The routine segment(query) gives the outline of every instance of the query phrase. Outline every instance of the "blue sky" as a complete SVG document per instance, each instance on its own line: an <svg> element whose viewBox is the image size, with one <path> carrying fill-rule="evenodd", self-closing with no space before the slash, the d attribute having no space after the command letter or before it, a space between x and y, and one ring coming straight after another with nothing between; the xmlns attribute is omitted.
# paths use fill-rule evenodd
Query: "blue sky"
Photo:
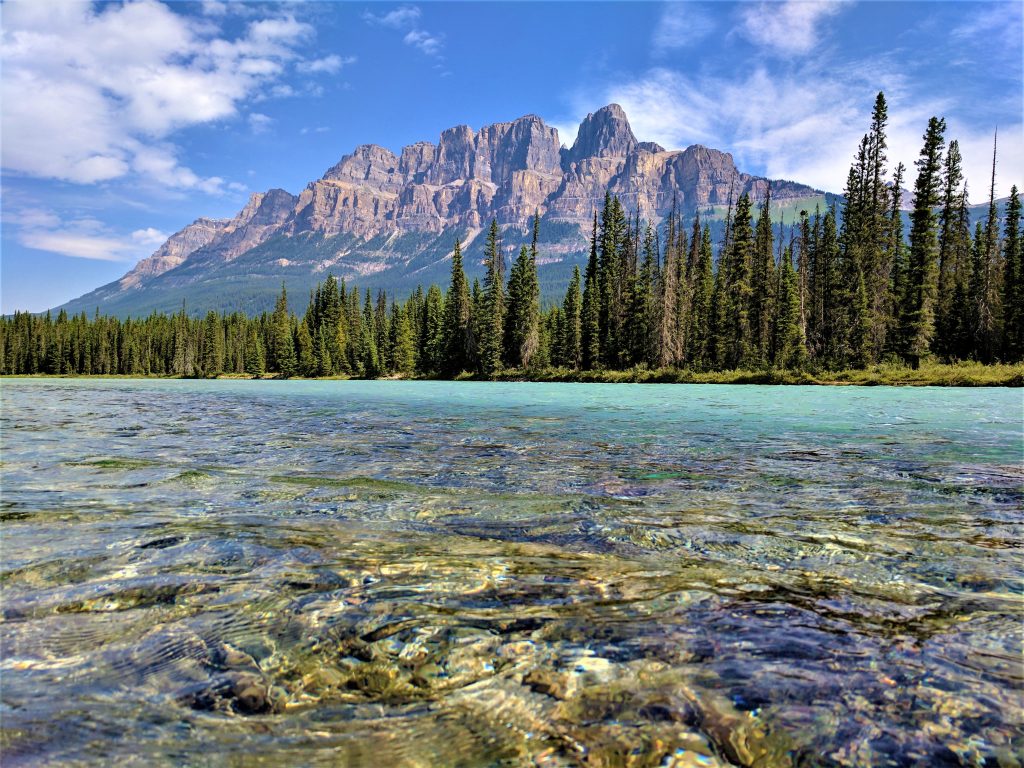
<svg viewBox="0 0 1024 768"><path fill-rule="evenodd" d="M46 309L119 277L172 233L200 216L233 216L252 192L279 186L295 194L356 145L373 142L395 149L418 140L435 140L442 129L465 122L474 128L534 112L559 129L563 142L571 144L580 118L611 101L623 105L638 137L678 149L697 142L733 153L741 170L841 190L857 141L865 130L875 92L885 90L890 104L890 160L913 165L928 116L943 114L963 150L973 202L986 197L993 128L1000 128L999 196L1024 179L1021 2L837 2L651 3L623 2L293 3L157 2L97 3L9 0L2 5L2 247L0 311Z"/></svg>

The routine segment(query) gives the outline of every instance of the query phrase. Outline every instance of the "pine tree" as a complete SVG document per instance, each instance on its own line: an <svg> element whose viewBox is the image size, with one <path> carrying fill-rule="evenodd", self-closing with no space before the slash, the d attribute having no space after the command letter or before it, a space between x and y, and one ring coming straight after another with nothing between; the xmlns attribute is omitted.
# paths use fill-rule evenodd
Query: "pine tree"
<svg viewBox="0 0 1024 768"><path fill-rule="evenodd" d="M961 193L959 187L962 180L962 165L958 142L954 139L949 143L945 163L943 187L943 205L939 220L938 263L938 290L935 315L936 321L936 337L933 344L934 351L948 358L950 351L948 346L951 339L951 317L956 284L956 276L959 270L957 259L960 250L957 246L958 231L957 227Z"/></svg>
<svg viewBox="0 0 1024 768"><path fill-rule="evenodd" d="M728 264L726 276L724 300L725 304L725 323L721 335L724 342L723 365L729 369L751 366L755 362L750 314L752 292L751 277L754 247L754 235L751 220L751 204L749 196L745 193L739 198L733 223L731 241L728 247Z"/></svg>
<svg viewBox="0 0 1024 768"><path fill-rule="evenodd" d="M688 364L699 371L709 366L709 352L710 336L713 324L712 305L714 287L713 256L710 229L705 224L700 237L699 253L693 273L693 284L688 336L689 340L687 359ZM695 230L699 223L699 217L695 217Z"/></svg>
<svg viewBox="0 0 1024 768"><path fill-rule="evenodd" d="M989 207L984 232L983 250L979 266L977 291L972 292L972 299L977 307L977 324L975 334L976 340L977 358L985 364L993 361L999 349L998 330L997 322L1000 314L1000 299L999 281L1002 271L999 267L999 244L998 215L995 197L996 165L996 144L994 139Z"/></svg>
<svg viewBox="0 0 1024 768"><path fill-rule="evenodd" d="M295 344L297 364L296 368L298 374L304 377L315 377L318 372L318 367L313 354L314 343L308 326L304 321L297 325L295 333Z"/></svg>
<svg viewBox="0 0 1024 768"><path fill-rule="evenodd" d="M907 291L907 278L908 274L901 208L902 188L905 166L899 162L894 172L889 209L886 248L886 258L889 265L890 274L888 298L886 303L887 325L885 340L885 351L897 356L907 347L900 316L903 299Z"/></svg>
<svg viewBox="0 0 1024 768"><path fill-rule="evenodd" d="M285 378L295 375L297 363L291 324L291 319L288 311L286 287L282 281L282 289L276 303L272 318L272 368Z"/></svg>
<svg viewBox="0 0 1024 768"><path fill-rule="evenodd" d="M418 362L418 368L421 373L435 373L444 370L445 342L443 325L444 321L444 298L439 288L435 285L431 285L426 294L423 309L423 319L421 323L421 334L418 347L421 351Z"/></svg>
<svg viewBox="0 0 1024 768"><path fill-rule="evenodd" d="M501 367L504 345L504 331L506 308L504 286L502 281L503 257L501 251L499 230L496 220L492 218L485 247L486 261L483 301L479 318L479 348L480 372L487 377L493 376Z"/></svg>
<svg viewBox="0 0 1024 768"><path fill-rule="evenodd" d="M626 277L625 262L625 246L628 242L628 233L624 211L618 198L606 195L604 211L602 215L599 257L598 282L600 293L600 312L599 319L602 363L613 368L620 367L624 361L626 350L624 339L624 298Z"/></svg>
<svg viewBox="0 0 1024 768"><path fill-rule="evenodd" d="M772 225L771 220L771 188L770 183L761 207L755 235L751 280L750 324L753 335L751 356L754 363L760 367L768 364L771 339L773 308L773 290L776 284Z"/></svg>
<svg viewBox="0 0 1024 768"><path fill-rule="evenodd" d="M510 273L508 290L507 343L507 362L513 367L528 367L537 351L540 339L539 294L539 285L536 271L535 256L523 245Z"/></svg>
<svg viewBox="0 0 1024 768"><path fill-rule="evenodd" d="M676 230L678 219L674 202L672 209L666 221L665 244L662 266L659 273L660 283L658 287L657 335L657 366L668 367L677 365L682 357L682 352L678 330L679 322L678 312L679 308L679 275Z"/></svg>
<svg viewBox="0 0 1024 768"><path fill-rule="evenodd" d="M772 330L772 362L775 367L786 369L800 369L806 362L806 352L801 325L801 314L798 279L792 263L792 247L787 247L784 252L778 269L777 287Z"/></svg>
<svg viewBox="0 0 1024 768"><path fill-rule="evenodd" d="M822 218L820 232L815 239L816 243L815 263L817 271L817 285L819 292L820 317L818 329L820 357L828 362L835 363L840 356L837 347L841 339L837 332L841 322L841 306L839 302L843 293L840 278L840 260L841 254L838 232L836 210L832 205Z"/></svg>
<svg viewBox="0 0 1024 768"><path fill-rule="evenodd" d="M377 326L375 309L371 297L371 291L367 287L363 308L363 314L361 324L360 369L366 378L375 378L381 374L382 369L377 342Z"/></svg>
<svg viewBox="0 0 1024 768"><path fill-rule="evenodd" d="M456 374L469 368L471 306L467 281L462 262L461 244L457 239L452 256L451 281L445 300L442 328L442 335L444 342L444 354L441 363L442 370L449 374Z"/></svg>
<svg viewBox="0 0 1024 768"><path fill-rule="evenodd" d="M414 339L408 310L412 307L400 308L392 302L390 319L392 360L392 372L404 376L411 376L415 371L416 364Z"/></svg>
<svg viewBox="0 0 1024 768"><path fill-rule="evenodd" d="M562 320L563 324L562 341L562 347L559 355L561 364L573 369L578 369L582 363L582 298L580 288L581 278L579 267L575 266L562 306Z"/></svg>
<svg viewBox="0 0 1024 768"><path fill-rule="evenodd" d="M937 284L938 226L934 210L940 202L945 120L933 117L929 121L920 158L917 162L918 176L915 184L906 287L901 313L904 342L903 356L916 369L922 357L928 353L934 333Z"/></svg>
<svg viewBox="0 0 1024 768"><path fill-rule="evenodd" d="M597 250L598 225L596 211L593 220L590 254L585 274L585 280L582 298L581 327L582 367L586 370L592 370L599 367L601 358L600 333L600 290L598 282L598 272L599 268Z"/></svg>
<svg viewBox="0 0 1024 768"><path fill-rule="evenodd" d="M1002 290L1003 324L1004 328L1003 359L1008 362L1017 362L1024 358L1024 263L1020 233L1021 205L1017 187L1013 185L1006 210L1003 245L1003 267L1004 271Z"/></svg>
<svg viewBox="0 0 1024 768"><path fill-rule="evenodd" d="M631 360L632 364L657 364L657 352L654 333L658 316L655 296L658 256L654 228L648 223L645 229L642 245L642 258L633 284L630 309L627 327L630 334Z"/></svg>

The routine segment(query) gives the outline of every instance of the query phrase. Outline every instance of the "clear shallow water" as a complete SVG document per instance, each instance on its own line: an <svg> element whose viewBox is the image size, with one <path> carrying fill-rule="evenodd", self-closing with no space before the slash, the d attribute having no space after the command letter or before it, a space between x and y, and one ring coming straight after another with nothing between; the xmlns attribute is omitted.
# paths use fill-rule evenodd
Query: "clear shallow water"
<svg viewBox="0 0 1024 768"><path fill-rule="evenodd" d="M0 748L5 766L42 764L211 765L1019 765L1022 746L1022 394L1015 390L360 382L4 380L2 385Z"/></svg>

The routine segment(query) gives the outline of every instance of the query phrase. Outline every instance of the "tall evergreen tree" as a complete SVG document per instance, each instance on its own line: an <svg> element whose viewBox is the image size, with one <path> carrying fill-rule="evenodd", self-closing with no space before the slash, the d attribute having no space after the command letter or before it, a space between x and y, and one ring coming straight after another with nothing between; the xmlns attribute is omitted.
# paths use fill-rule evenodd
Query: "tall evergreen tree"
<svg viewBox="0 0 1024 768"><path fill-rule="evenodd" d="M938 229L935 211L941 200L942 172L945 120L934 117L929 120L917 166L918 172L914 193L914 207L912 213L907 278L901 313L904 342L903 355L912 366L917 367L922 357L928 353L934 333L937 284Z"/></svg>
<svg viewBox="0 0 1024 768"><path fill-rule="evenodd" d="M769 183L760 211L755 234L751 281L750 325L752 334L752 361L759 366L767 365L769 361L773 313L773 290L776 286L772 224L771 219L771 187Z"/></svg>
<svg viewBox="0 0 1024 768"><path fill-rule="evenodd" d="M1024 259L1020 237L1021 203L1016 185L1012 187L1006 210L1003 245L1003 267L1002 304L1004 316L1004 332L1003 359L1008 362L1017 362L1024 359Z"/></svg>
<svg viewBox="0 0 1024 768"><path fill-rule="evenodd" d="M445 301L442 328L442 334L444 341L444 368L446 373L455 374L465 370L469 367L471 305L467 281L463 266L460 241L456 240L452 256L451 279Z"/></svg>
<svg viewBox="0 0 1024 768"><path fill-rule="evenodd" d="M392 363L391 371L402 376L410 376L415 372L416 364L414 338L410 318L409 307L399 308L398 304L392 303L389 324L391 335Z"/></svg>
<svg viewBox="0 0 1024 768"><path fill-rule="evenodd" d="M731 241L729 245L724 299L725 305L725 324L720 333L723 343L723 364L728 368L748 367L755 362L750 313L752 290L751 278L754 249L754 234L751 219L751 200L745 192L739 198L732 227Z"/></svg>
<svg viewBox="0 0 1024 768"><path fill-rule="evenodd" d="M888 299L886 303L887 313L885 344L885 351L897 356L907 347L901 317L902 302L907 291L908 270L901 212L902 187L905 170L903 163L898 163L894 173L889 207L886 249L886 256L890 272Z"/></svg>
<svg viewBox="0 0 1024 768"><path fill-rule="evenodd" d="M507 360L512 367L529 367L540 345L540 294L535 261L536 245L528 251L524 244L511 270L508 289L507 342Z"/></svg>
<svg viewBox="0 0 1024 768"><path fill-rule="evenodd" d="M600 288L598 282L598 226L597 215L595 210L590 245L590 254L586 270L582 299L581 322L581 344L582 366L585 370L592 370L599 367L601 358L600 335Z"/></svg>
<svg viewBox="0 0 1024 768"><path fill-rule="evenodd" d="M204 337L202 366L204 375L208 377L217 377L223 370L224 345L220 318L215 311L209 310L206 316L203 329Z"/></svg>
<svg viewBox="0 0 1024 768"><path fill-rule="evenodd" d="M504 345L504 331L506 310L505 291L502 280L503 266L503 256L501 252L500 235L496 219L492 219L488 232L485 248L486 268L483 290L483 301L479 318L479 346L480 372L484 375L490 377L501 368Z"/></svg>
<svg viewBox="0 0 1024 768"><path fill-rule="evenodd" d="M582 299L580 287L581 279L579 267L575 266L562 306L562 320L563 324L562 345L560 352L561 364L577 370L582 364Z"/></svg>
<svg viewBox="0 0 1024 768"><path fill-rule="evenodd" d="M679 277L677 239L676 232L678 219L674 202L671 211L665 223L665 246L661 268L659 273L660 281L658 288L657 364L662 367L678 365L682 357L681 339L678 332L679 320L678 313Z"/></svg>
<svg viewBox="0 0 1024 768"><path fill-rule="evenodd" d="M792 247L787 247L784 252L778 270L777 287L772 330L771 361L775 367L786 369L800 369L806 361L806 352L801 325L801 317L798 279L792 263Z"/></svg>
<svg viewBox="0 0 1024 768"><path fill-rule="evenodd" d="M307 324L303 322L297 324L294 335L296 355L296 372L300 375L306 377L315 377L318 373L318 368L314 356L314 343Z"/></svg>
<svg viewBox="0 0 1024 768"><path fill-rule="evenodd" d="M296 354L292 332L291 317L288 310L286 287L282 281L281 292L277 300L272 317L272 360L275 370L285 378L295 375L297 364Z"/></svg>
<svg viewBox="0 0 1024 768"><path fill-rule="evenodd" d="M983 243L975 284L972 288L971 298L976 307L977 324L975 330L976 354L978 359L986 363L993 362L999 349L998 332L998 318L1001 313L999 303L1000 294L999 285L1002 271L999 267L999 238L998 215L995 194L996 170L996 142L994 138L988 215L983 233Z"/></svg>
<svg viewBox="0 0 1024 768"><path fill-rule="evenodd" d="M431 285L426 294L423 307L423 317L419 342L420 355L418 361L418 365L420 373L436 373L442 371L445 366L444 358L446 350L443 326L444 320L444 298L439 288L435 285Z"/></svg>
<svg viewBox="0 0 1024 768"><path fill-rule="evenodd" d="M961 193L960 186L962 179L962 161L957 140L952 140L949 144L946 157L944 171L942 210L939 219L938 264L938 292L935 311L937 336L933 344L935 351L945 356L949 354L948 344L950 340L951 316L954 310L953 303L956 285L956 279L960 266L956 261L960 251L958 244L958 223Z"/></svg>
<svg viewBox="0 0 1024 768"><path fill-rule="evenodd" d="M382 371L380 352L377 342L378 336L376 313L372 298L370 289L366 288L361 324L360 367L365 377L372 378L379 376Z"/></svg>
<svg viewBox="0 0 1024 768"><path fill-rule="evenodd" d="M693 283L688 338L687 363L698 370L702 370L709 365L708 348L712 326L712 303L714 287L713 256L710 229L706 224L701 233L698 256L693 273ZM695 225L699 225L699 217L695 217Z"/></svg>

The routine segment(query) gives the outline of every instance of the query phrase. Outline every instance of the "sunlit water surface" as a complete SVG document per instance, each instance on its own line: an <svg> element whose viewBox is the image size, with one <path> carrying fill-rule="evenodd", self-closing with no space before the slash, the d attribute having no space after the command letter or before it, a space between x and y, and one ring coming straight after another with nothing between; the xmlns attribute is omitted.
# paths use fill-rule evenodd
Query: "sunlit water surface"
<svg viewBox="0 0 1024 768"><path fill-rule="evenodd" d="M1022 746L1022 398L1020 390L443 383L4 380L2 392L2 583L0 748L4 765L550 765L1019 765Z"/></svg>

